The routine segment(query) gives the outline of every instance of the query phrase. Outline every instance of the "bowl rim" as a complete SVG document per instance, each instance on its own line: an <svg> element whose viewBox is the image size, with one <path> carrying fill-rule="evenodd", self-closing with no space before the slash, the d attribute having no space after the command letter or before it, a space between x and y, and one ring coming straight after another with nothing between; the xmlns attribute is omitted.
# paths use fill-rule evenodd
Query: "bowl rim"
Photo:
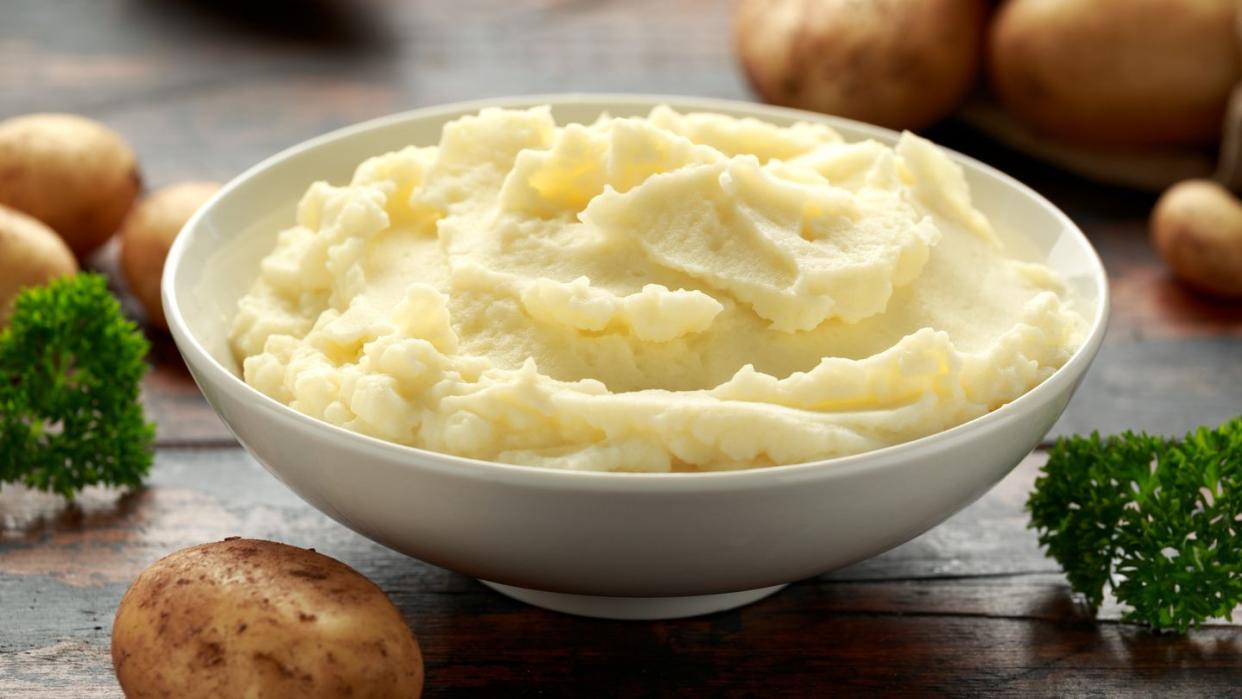
<svg viewBox="0 0 1242 699"><path fill-rule="evenodd" d="M273 166L334 141L400 123L472 112L488 107L521 108L539 105L653 107L664 103L680 111L730 111L760 119L771 116L821 123L867 136L894 139L897 131L837 116L738 100L678 95L631 93L551 93L470 100L412 109L352 124L289 146L255 164L227 182L188 219L171 246L161 278L162 301L167 324L177 346L198 381L208 381L246 396L271 416L301 429L322 430L372 456L461 477L526 485L541 483L643 491L732 489L762 482L842 477L859 472L900 467L929 448L940 450L951 448L979 433L1032 410L1075 386L1097 354L1106 331L1111 303L1106 272L1097 251L1079 227L1059 208L1025 184L994 167L949 148L940 147L957 162L974 167L1050 211L1066 231L1085 247L1098 300L1085 340L1062 366L1033 389L996 409L958 425L916 439L860 453L805 462L737 470L678 472L582 471L488 461L429 450L380 439L311 417L258 391L216 360L190 331L178 301L176 280L191 237L219 202Z"/></svg>

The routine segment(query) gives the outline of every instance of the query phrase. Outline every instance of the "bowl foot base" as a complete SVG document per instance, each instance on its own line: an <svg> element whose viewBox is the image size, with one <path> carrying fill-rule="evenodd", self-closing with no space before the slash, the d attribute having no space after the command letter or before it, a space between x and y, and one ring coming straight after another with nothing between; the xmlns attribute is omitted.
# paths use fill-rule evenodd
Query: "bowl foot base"
<svg viewBox="0 0 1242 699"><path fill-rule="evenodd" d="M481 580L483 584L508 597L542 608L579 616L623 620L649 620L681 618L702 615L741 607L763 599L784 588L784 584L771 587L727 593L676 597L615 597L582 595L532 590Z"/></svg>

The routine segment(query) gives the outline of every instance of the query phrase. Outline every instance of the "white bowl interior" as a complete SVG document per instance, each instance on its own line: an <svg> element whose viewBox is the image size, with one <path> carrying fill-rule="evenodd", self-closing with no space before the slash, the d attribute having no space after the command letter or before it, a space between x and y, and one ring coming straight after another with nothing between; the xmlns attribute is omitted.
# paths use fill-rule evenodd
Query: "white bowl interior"
<svg viewBox="0 0 1242 699"><path fill-rule="evenodd" d="M550 103L558 123L593 121L602 111L617 116L645 115L655 105L665 103L680 111L714 111L735 116L753 116L782 126L799 120L816 120L832 126L849 141L872 139L891 144L897 139L894 132L848 120L765 106L713 100L650 96L560 95L461 104L391 116L338 131L293 148L264 161L228 184L186 227L194 234L180 236L180 269L171 277L181 316L194 337L213 359L237 376L240 370L227 344L228 331L238 301L256 278L260 259L273 247L278 231L293 224L296 203L312 182L323 179L336 184L347 182L356 166L367 158L410 145L437 144L443 123L486 106L523 107ZM1067 279L1075 302L1094 327L1101 323L1104 276L1097 255L1061 212L1025 186L996 170L960 154L951 153L965 170L976 206L992 220L1001 239L1018 257L1047 264Z"/></svg>

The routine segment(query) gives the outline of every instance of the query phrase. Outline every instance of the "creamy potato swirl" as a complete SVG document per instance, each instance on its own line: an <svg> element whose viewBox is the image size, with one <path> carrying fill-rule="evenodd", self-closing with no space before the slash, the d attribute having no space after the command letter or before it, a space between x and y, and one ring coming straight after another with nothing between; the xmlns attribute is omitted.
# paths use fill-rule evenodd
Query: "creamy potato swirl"
<svg viewBox="0 0 1242 699"><path fill-rule="evenodd" d="M867 451L945 430L1014 400L1060 368L1082 341L1084 324L1056 273L1008 252L972 201L963 173L936 145L907 132L893 148L873 141L848 143L827 126L803 123L787 127L713 114L680 114L662 106L644 118L600 118L595 123L557 125L547 108L484 111L446 124L437 146L411 147L364 161L346 186L315 183L299 203L296 224L281 232L254 286L240 302L231 338L248 384L306 414L381 439L474 458L568 469L657 472L738 469L801 462Z"/></svg>

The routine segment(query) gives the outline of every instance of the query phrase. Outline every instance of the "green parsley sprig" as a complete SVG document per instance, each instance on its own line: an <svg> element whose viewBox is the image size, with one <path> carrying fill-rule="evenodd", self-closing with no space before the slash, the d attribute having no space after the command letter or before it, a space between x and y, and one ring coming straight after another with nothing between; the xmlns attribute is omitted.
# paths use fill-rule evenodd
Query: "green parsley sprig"
<svg viewBox="0 0 1242 699"><path fill-rule="evenodd" d="M1178 440L1128 432L1120 435L1063 438L1057 441L1026 505L1040 542L1065 571L1072 589L1083 595L1093 611L1099 607L1107 584L1118 601L1128 607L1122 620L1148 626L1154 630L1184 632L1210 618L1228 618L1242 601L1242 419L1241 415L1215 429L1201 428Z"/></svg>
<svg viewBox="0 0 1242 699"><path fill-rule="evenodd" d="M92 273L58 279L45 286L26 289L18 296L8 327L0 331L0 482L16 482L71 498L85 486L96 484L136 487L151 468L154 426L146 421L139 396L148 344L139 329L122 315L118 301L108 292L105 279Z"/></svg>

